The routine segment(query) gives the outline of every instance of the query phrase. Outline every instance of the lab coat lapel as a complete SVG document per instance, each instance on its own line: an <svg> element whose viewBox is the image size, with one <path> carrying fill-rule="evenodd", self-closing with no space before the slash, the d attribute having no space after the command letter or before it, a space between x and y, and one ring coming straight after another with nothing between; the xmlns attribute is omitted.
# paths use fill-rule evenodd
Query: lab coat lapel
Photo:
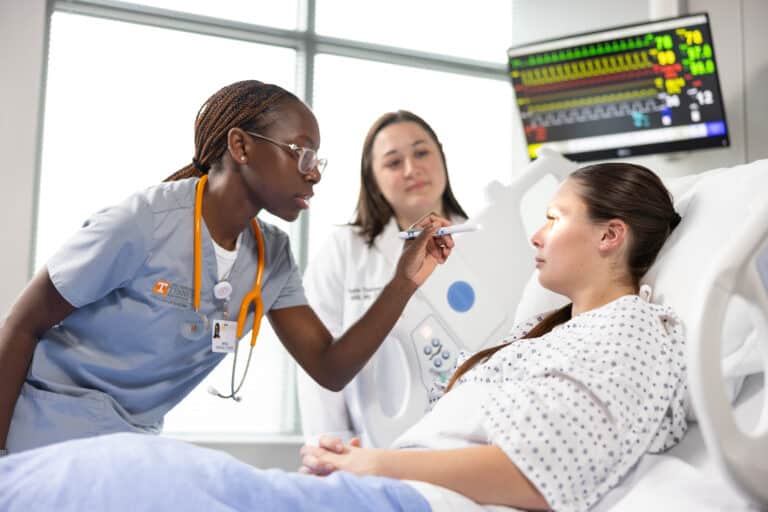
<svg viewBox="0 0 768 512"><path fill-rule="evenodd" d="M382 232L374 241L374 245L390 264L394 267L396 264L402 251L404 241L398 237L399 229L393 216L384 228Z"/></svg>

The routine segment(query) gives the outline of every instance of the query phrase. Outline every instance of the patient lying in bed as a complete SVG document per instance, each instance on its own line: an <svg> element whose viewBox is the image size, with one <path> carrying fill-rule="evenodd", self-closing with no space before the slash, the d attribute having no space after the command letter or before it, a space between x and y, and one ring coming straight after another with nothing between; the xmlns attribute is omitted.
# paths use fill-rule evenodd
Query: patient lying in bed
<svg viewBox="0 0 768 512"><path fill-rule="evenodd" d="M355 445L340 447L338 440L323 438L320 447L303 447L305 472L324 474L336 469L362 474L374 474L429 482L458 492L478 502L560 510L587 510L626 475L645 453L664 450L679 441L686 429L683 399L685 392L684 342L680 321L670 309L651 304L637 296L639 279L649 268L669 233L680 222L667 191L653 173L636 165L604 164L580 169L562 184L547 210L547 222L533 237L541 285L570 298L572 304L520 326L503 344L474 355L460 366L447 388L454 388L438 401L432 412L393 443L393 448L415 448L423 450L366 450Z"/></svg>
<svg viewBox="0 0 768 512"><path fill-rule="evenodd" d="M669 310L646 302L635 295L626 295L604 306L581 314L540 338L519 339L536 324L528 321L509 341L515 341L463 375L448 394L437 402L431 414L395 441L393 447L447 450L487 444L499 448L545 498L549 506L557 510L584 510L596 502L622 479L646 452L658 452L674 445L685 432L683 341L679 324ZM414 479L393 456L398 472L386 474ZM477 501L490 503L483 494L472 493Z"/></svg>
<svg viewBox="0 0 768 512"><path fill-rule="evenodd" d="M155 507L206 509L320 510L431 510L431 503L404 480L427 482L459 493L476 502L530 509L588 510L647 453L671 447L685 433L684 396L684 339L680 322L670 309L654 305L638 296L638 281L652 263L667 236L679 221L668 193L656 176L642 167L626 164L602 164L579 169L563 183L547 209L547 222L532 238L542 285L572 299L568 306L520 325L503 344L466 358L445 389L436 389L434 410L396 441L392 450L366 449L325 437L319 447L303 447L303 472L330 476L322 477L252 469L226 456L166 439L121 435L69 442L0 459L0 509L27 509L44 504L58 509ZM142 482L148 490L133 491Z"/></svg>

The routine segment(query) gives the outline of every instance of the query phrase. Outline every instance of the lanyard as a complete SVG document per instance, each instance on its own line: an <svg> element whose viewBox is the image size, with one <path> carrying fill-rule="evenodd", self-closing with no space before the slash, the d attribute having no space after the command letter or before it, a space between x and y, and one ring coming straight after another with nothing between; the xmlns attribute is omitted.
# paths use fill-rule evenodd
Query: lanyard
<svg viewBox="0 0 768 512"><path fill-rule="evenodd" d="M250 221L257 241L257 270L253 288L243 299L240 306L237 322L236 336L238 340L242 337L248 310L252 301L255 305L254 319L250 346L253 347L256 343L257 335L259 330L263 312L263 303L261 299L261 288L264 265L264 242L262 233L255 218ZM195 312L199 311L201 290L201 269L202 265L201 234L202 204L203 191L209 177L205 175L200 178L196 188L194 211L194 275L193 304Z"/></svg>

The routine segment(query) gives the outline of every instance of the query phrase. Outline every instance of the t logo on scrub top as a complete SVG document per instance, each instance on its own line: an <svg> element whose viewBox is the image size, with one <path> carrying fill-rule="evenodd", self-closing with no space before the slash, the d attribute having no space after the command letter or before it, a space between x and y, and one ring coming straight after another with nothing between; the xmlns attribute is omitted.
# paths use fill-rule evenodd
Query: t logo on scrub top
<svg viewBox="0 0 768 512"><path fill-rule="evenodd" d="M164 279L159 279L152 286L152 296L161 301L183 308L187 308L192 306L193 292L192 288L168 281Z"/></svg>
<svg viewBox="0 0 768 512"><path fill-rule="evenodd" d="M158 280L155 284L153 288L153 292L160 295L167 295L170 285L169 281L162 280Z"/></svg>

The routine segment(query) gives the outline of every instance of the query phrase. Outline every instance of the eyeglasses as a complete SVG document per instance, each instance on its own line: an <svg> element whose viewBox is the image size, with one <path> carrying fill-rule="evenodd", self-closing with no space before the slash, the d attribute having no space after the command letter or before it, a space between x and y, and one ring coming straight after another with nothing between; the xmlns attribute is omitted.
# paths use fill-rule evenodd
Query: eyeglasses
<svg viewBox="0 0 768 512"><path fill-rule="evenodd" d="M247 131L245 132L256 138L262 139L281 147L287 148L293 152L297 158L297 170L303 175L307 175L317 168L318 173L322 174L327 164L327 159L324 158L318 159L316 151L310 148L303 147L292 143L284 143L253 132Z"/></svg>

